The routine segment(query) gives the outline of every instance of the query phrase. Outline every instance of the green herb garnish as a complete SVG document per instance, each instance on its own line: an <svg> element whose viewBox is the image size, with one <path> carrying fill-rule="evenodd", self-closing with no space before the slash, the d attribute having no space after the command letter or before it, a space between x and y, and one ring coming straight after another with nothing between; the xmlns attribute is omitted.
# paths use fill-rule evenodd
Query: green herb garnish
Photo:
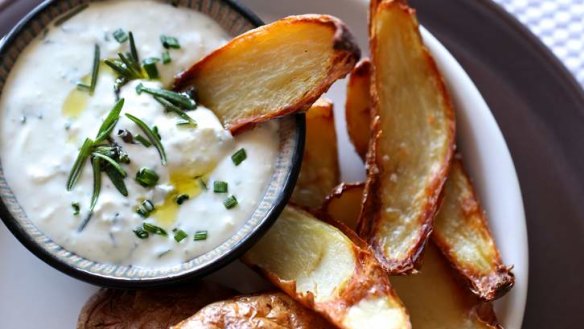
<svg viewBox="0 0 584 329"><path fill-rule="evenodd" d="M82 172L82 170L88 157L90 156L92 147L94 143L92 139L87 138L82 145L79 153L70 172L67 183L67 190L70 191L74 186L78 180Z"/></svg>
<svg viewBox="0 0 584 329"><path fill-rule="evenodd" d="M128 192L126 186L124 182L124 177L126 176L122 176L119 171L108 165L104 170L107 175L110 179L112 183L121 194L126 197L128 196Z"/></svg>
<svg viewBox="0 0 584 329"><path fill-rule="evenodd" d="M231 209L238 205L238 201L235 196L231 195L223 201L223 203L226 209Z"/></svg>
<svg viewBox="0 0 584 329"><path fill-rule="evenodd" d="M149 168L143 167L136 173L136 177L135 180L142 186L147 188L150 187L154 187L157 183L159 179L159 177L157 173Z"/></svg>
<svg viewBox="0 0 584 329"><path fill-rule="evenodd" d="M143 223L143 229L147 232L151 234L161 235L162 236L166 236L168 235L166 231L160 227L157 226L153 224L147 223Z"/></svg>
<svg viewBox="0 0 584 329"><path fill-rule="evenodd" d="M134 230L133 231L137 237L141 239L145 239L149 237L149 233L142 228L143 227L139 227Z"/></svg>
<svg viewBox="0 0 584 329"><path fill-rule="evenodd" d="M127 175L125 171L120 165L120 164L110 157L104 154L97 152L93 152L92 155L95 158L100 158L104 160L109 163L110 166L114 169L115 169L124 179Z"/></svg>
<svg viewBox="0 0 584 329"><path fill-rule="evenodd" d="M121 28L113 32L113 36L116 40L119 43L123 43L127 41L128 41L128 34Z"/></svg>
<svg viewBox="0 0 584 329"><path fill-rule="evenodd" d="M137 135L134 139L144 146L148 148L149 147L153 145L147 139L140 135Z"/></svg>
<svg viewBox="0 0 584 329"><path fill-rule="evenodd" d="M231 156L231 158L233 162L236 166L240 165L245 159L246 161L247 156L246 152L244 148L241 148Z"/></svg>
<svg viewBox="0 0 584 329"><path fill-rule="evenodd" d="M74 202L73 204L72 202L73 214L76 216L80 214L80 206L79 202Z"/></svg>
<svg viewBox="0 0 584 329"><path fill-rule="evenodd" d="M129 35L130 49L132 57L135 63L139 63L140 61L137 49L135 43L133 34L130 30Z"/></svg>
<svg viewBox="0 0 584 329"><path fill-rule="evenodd" d="M208 231L196 231L196 233L194 235L194 241L199 241L206 240L208 236Z"/></svg>
<svg viewBox="0 0 584 329"><path fill-rule="evenodd" d="M185 123L194 127L198 126L197 125L196 121L193 119L186 113L183 110L166 99L158 96L154 96L154 99L160 103L164 108L166 111L174 113L178 115Z"/></svg>
<svg viewBox="0 0 584 329"><path fill-rule="evenodd" d="M196 108L197 104L195 100L189 95L185 93L179 93L163 89L155 88L150 88L146 87L142 84L140 84L136 87L136 91L139 95L143 92L166 100L176 106L186 110L192 110Z"/></svg>
<svg viewBox="0 0 584 329"><path fill-rule="evenodd" d="M120 99L115 105L103 122L98 131L96 139L94 144L98 144L108 138L115 127L119 119L120 114L124 104L124 99Z"/></svg>
<svg viewBox="0 0 584 329"><path fill-rule="evenodd" d="M143 61L143 67L147 74L150 79L158 79L159 77L159 73L156 65L159 60L160 59L154 58L148 58L144 60Z"/></svg>
<svg viewBox="0 0 584 329"><path fill-rule="evenodd" d="M169 64L172 60L168 51L166 51L162 53L162 63L166 65L167 64Z"/></svg>
<svg viewBox="0 0 584 329"><path fill-rule="evenodd" d="M93 191L89 211L90 215L93 212L94 208L97 203L101 189L101 163L99 159L100 158L95 157L92 159L93 175Z"/></svg>
<svg viewBox="0 0 584 329"><path fill-rule="evenodd" d="M178 49L181 47L177 38L170 36L162 35L161 34L160 39L164 48L169 49L169 48Z"/></svg>
<svg viewBox="0 0 584 329"><path fill-rule="evenodd" d="M136 210L136 213L145 218L148 218L150 215L155 209L154 205L153 204L150 200L144 200L141 204Z"/></svg>
<svg viewBox="0 0 584 329"><path fill-rule="evenodd" d="M99 73L100 59L100 47L96 44L94 48L94 55L92 71L90 85L87 85L82 83L78 83L77 86L82 89L88 90L91 96L94 93L96 86Z"/></svg>
<svg viewBox="0 0 584 329"><path fill-rule="evenodd" d="M214 192L217 193L227 193L228 191L228 183L223 181L214 181Z"/></svg>
<svg viewBox="0 0 584 329"><path fill-rule="evenodd" d="M181 194L176 197L176 202L178 205L182 205L185 201L189 200L190 196L187 194Z"/></svg>
<svg viewBox="0 0 584 329"><path fill-rule="evenodd" d="M167 160L165 151L161 142L155 134L143 121L136 117L128 113L124 114L137 125L141 129L148 139L156 148L160 156L162 164L166 166Z"/></svg>
<svg viewBox="0 0 584 329"><path fill-rule="evenodd" d="M185 231L181 230L176 230L174 236L174 238L176 242L180 242L186 238L188 237L188 235Z"/></svg>

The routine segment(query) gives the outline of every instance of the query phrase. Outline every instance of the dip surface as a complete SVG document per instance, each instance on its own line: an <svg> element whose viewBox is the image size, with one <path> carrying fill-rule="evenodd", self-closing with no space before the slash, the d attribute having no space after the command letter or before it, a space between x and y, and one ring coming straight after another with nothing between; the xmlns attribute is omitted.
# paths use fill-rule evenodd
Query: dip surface
<svg viewBox="0 0 584 329"><path fill-rule="evenodd" d="M92 4L87 8L37 39L21 54L6 83L0 99L1 130L0 151L4 173L8 183L26 214L40 230L66 249L91 260L113 264L152 267L176 265L212 250L236 233L260 201L271 177L279 145L277 122L272 122L234 137L224 129L211 111L200 106L194 111L185 112L197 122L197 127L177 125L178 115L166 111L150 94L136 92L137 84L155 88L170 87L175 74L185 69L228 40L229 36L210 18L191 10L153 1L106 1ZM118 43L112 33L120 28L133 33L141 60L153 57L160 58L165 49L160 40L161 35L177 37L181 49L168 49L172 60L169 64L157 63L160 80L134 80L122 87L119 96L126 100L120 118L111 136L129 156L131 163L121 165L128 175L124 180L129 195L125 197L116 189L105 173L101 174L102 187L93 215L85 228L80 231L80 224L88 217L93 188L93 173L90 160L86 160L80 179L71 191L66 190L67 179L84 139L95 137L101 123L117 101L113 86L117 75L102 63L94 95L78 89L77 83L91 76L94 45L100 45L101 59L116 58L118 52L127 53L129 48L128 42ZM126 118L125 112L142 119L149 127L157 126L168 160L164 166L155 147L126 143L116 133L125 128L135 136L143 134L135 123ZM136 174L143 166L153 170L161 177L154 188L145 188L135 181ZM142 240L133 232L145 222L164 228L168 236L151 234ZM150 200L157 208L146 219L135 211L144 200ZM216 180L228 183L228 193L215 193L212 186ZM245 160L236 166L231 156L243 147L247 155ZM233 194L239 202L228 210L223 201ZM181 230L189 235L177 243L173 230ZM189 198L180 205L175 201L179 194L188 194ZM195 232L207 232L206 239L194 240ZM74 204L79 204L79 214L75 214Z"/></svg>

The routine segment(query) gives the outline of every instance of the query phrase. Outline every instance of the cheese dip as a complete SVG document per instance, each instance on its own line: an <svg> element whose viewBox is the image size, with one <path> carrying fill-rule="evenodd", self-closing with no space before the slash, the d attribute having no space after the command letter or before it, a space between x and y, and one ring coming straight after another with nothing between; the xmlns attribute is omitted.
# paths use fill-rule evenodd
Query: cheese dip
<svg viewBox="0 0 584 329"><path fill-rule="evenodd" d="M0 150L3 170L8 183L28 217L41 231L64 248L90 260L112 264L151 267L176 265L212 250L236 233L261 200L271 176L279 145L277 122L271 122L234 137L226 131L211 110L195 105L196 91L180 94L169 91L174 75L187 68L214 49L225 44L229 37L212 19L194 11L160 2L143 1L107 1L94 3L63 22L57 21L23 51L9 76L0 98L1 130ZM122 109L111 127L106 119L114 112L116 105ZM107 136L97 137L102 131L108 131Z"/></svg>

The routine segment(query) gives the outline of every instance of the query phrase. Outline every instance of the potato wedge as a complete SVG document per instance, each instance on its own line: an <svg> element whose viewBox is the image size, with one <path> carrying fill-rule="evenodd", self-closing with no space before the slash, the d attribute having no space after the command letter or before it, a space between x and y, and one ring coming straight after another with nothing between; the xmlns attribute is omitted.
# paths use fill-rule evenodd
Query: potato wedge
<svg viewBox="0 0 584 329"><path fill-rule="evenodd" d="M325 198L332 188L338 184L340 172L338 159L337 144L337 139L334 120L333 104L330 100L318 99L306 113L306 136L303 161L295 189L291 199L292 202L298 205L312 209L320 207Z"/></svg>
<svg viewBox="0 0 584 329"><path fill-rule="evenodd" d="M82 309L78 319L77 329L86 329L102 328L109 329L132 328L167 328L187 318L207 304L234 296L236 292L230 289L208 281L198 281L193 284L145 290L130 290L102 289L89 299Z"/></svg>
<svg viewBox="0 0 584 329"><path fill-rule="evenodd" d="M320 314L340 328L410 328L408 315L401 302L392 289L386 274L377 262L364 242L357 237L352 231L338 223L339 228L319 220L310 214L300 209L288 206L271 229L264 237L243 256L242 260L251 267L256 269L275 285L299 302Z"/></svg>
<svg viewBox="0 0 584 329"><path fill-rule="evenodd" d="M391 277L391 281L399 295L403 300L410 314L413 328L420 329L449 329L454 328L459 329L502 328L498 323L495 313L490 303L481 303L472 293L467 290L456 280L453 272L442 255L432 243L428 243L424 256L424 260L420 273L413 275Z"/></svg>
<svg viewBox="0 0 584 329"><path fill-rule="evenodd" d="M451 101L441 76L433 59L423 44L414 11L401 2L385 0L379 5L373 18L371 42L373 71L372 80L372 92L374 123L372 129L374 139L370 146L371 154L367 164L368 168L365 206L358 224L358 233L369 242L382 265L392 274L408 274L416 271L424 247L432 231L432 221L438 207L440 194L446 179L454 147L455 122Z"/></svg>
<svg viewBox="0 0 584 329"><path fill-rule="evenodd" d="M510 267L503 265L500 255L489 229L485 214L479 203L471 182L465 172L461 160L454 159L445 187L443 203L435 219L434 225L433 240L452 265L467 282L471 290L480 298L487 301L493 300L505 294L514 285L514 277Z"/></svg>
<svg viewBox="0 0 584 329"><path fill-rule="evenodd" d="M344 24L336 18L325 15L303 15L288 17L244 33L210 54L177 77L175 83L175 90L182 90L192 87L196 88L199 102L213 111L221 121L225 127L234 132L251 124L262 122L294 112L307 110L336 80L348 74L359 58L360 51L352 35Z"/></svg>
<svg viewBox="0 0 584 329"><path fill-rule="evenodd" d="M422 267L420 273L408 276L395 276L390 279L398 294L403 300L409 312L413 328L418 329L427 328L431 329L452 328L460 329L483 328L499 328L491 303L482 303L469 291L458 282L454 273L434 244L430 242L427 246ZM333 219L351 223L356 221L361 205L360 199L355 196L363 192L363 184L341 185L326 199L331 201L323 207L325 215ZM354 215L354 219L349 218L348 212Z"/></svg>
<svg viewBox="0 0 584 329"><path fill-rule="evenodd" d="M360 61L355 67L350 74L347 86L347 93L345 107L345 111L348 134L357 152L364 161L368 148L370 136L371 112L370 81L372 68L370 60L365 58Z"/></svg>
<svg viewBox="0 0 584 329"><path fill-rule="evenodd" d="M342 223L351 229L355 230L361 209L361 202L363 198L365 183L342 183L334 188L332 192L326 198L320 211L326 216Z"/></svg>
<svg viewBox="0 0 584 329"><path fill-rule="evenodd" d="M248 296L240 296L208 305L189 318L176 325L171 329L198 329L202 328L231 329L249 328L278 329L288 328L293 329L331 329L336 328L317 314L303 306L283 293L267 293Z"/></svg>

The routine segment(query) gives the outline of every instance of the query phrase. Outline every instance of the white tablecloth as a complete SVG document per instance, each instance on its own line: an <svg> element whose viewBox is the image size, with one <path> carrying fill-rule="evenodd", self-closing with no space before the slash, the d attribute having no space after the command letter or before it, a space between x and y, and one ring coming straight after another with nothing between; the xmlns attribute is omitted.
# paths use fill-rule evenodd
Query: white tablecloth
<svg viewBox="0 0 584 329"><path fill-rule="evenodd" d="M516 17L544 42L560 59L574 75L584 87L584 0L492 0L504 7L505 9Z"/></svg>

